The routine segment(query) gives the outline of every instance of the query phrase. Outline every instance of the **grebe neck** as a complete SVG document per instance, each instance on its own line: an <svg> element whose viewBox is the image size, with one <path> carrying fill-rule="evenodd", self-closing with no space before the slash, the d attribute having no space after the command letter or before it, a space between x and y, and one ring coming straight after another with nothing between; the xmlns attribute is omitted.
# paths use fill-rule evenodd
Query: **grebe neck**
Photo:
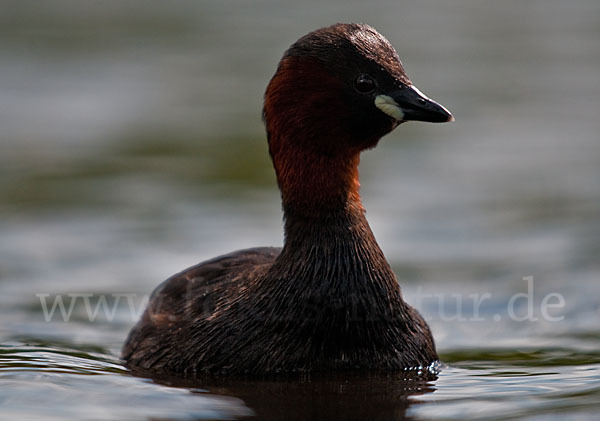
<svg viewBox="0 0 600 421"><path fill-rule="evenodd" d="M329 285L335 290L366 283L379 285L380 293L387 293L397 290L397 281L376 240L366 219L359 193L358 171L359 153L329 156L299 149L293 153L289 150L287 154L275 155L273 159L282 196L285 223L284 227L285 237L283 250L271 270L271 275L279 279L293 280L297 286L319 282L321 291ZM355 288L344 289L350 294Z"/></svg>
<svg viewBox="0 0 600 421"><path fill-rule="evenodd" d="M358 166L360 161L359 152L336 154L326 154L288 145L285 150L277 153L271 152L282 199L282 205L286 219L294 217L329 221L346 216L357 215L364 213L359 192Z"/></svg>

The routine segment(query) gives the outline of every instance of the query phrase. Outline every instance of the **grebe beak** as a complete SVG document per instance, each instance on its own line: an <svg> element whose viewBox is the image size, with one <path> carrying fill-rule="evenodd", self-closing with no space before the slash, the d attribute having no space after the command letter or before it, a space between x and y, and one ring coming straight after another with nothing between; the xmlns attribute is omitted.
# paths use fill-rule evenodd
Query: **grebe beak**
<svg viewBox="0 0 600 421"><path fill-rule="evenodd" d="M450 122L455 120L452 114L442 105L430 99L421 92L415 86L409 86L390 93L389 95L378 95L375 99L375 105L382 111L399 121L406 121L443 122Z"/></svg>

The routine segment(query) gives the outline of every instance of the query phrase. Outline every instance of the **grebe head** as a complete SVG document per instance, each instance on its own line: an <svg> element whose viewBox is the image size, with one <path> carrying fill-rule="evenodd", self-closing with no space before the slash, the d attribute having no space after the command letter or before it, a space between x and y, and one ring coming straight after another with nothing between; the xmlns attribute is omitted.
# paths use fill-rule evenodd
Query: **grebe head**
<svg viewBox="0 0 600 421"><path fill-rule="evenodd" d="M428 98L412 85L395 50L389 42L372 27L362 24L338 24L309 33L302 37L287 50L266 90L263 114L269 138L271 153L276 161L278 151L287 146L296 146L320 155L331 156L353 154L376 145L379 139L403 122L411 120L434 122L452 121L453 117L444 107Z"/></svg>

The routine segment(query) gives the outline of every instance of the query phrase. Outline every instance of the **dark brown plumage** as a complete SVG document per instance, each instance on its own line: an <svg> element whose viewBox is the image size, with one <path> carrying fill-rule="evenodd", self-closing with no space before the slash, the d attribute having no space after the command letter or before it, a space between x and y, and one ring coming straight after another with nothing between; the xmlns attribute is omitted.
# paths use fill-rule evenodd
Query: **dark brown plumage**
<svg viewBox="0 0 600 421"><path fill-rule="evenodd" d="M360 151L375 146L381 137L406 120L449 121L452 117L444 108L425 97L413 88L393 47L373 29L365 25L339 24L310 33L298 40L284 55L265 93L264 118L268 135L269 147L282 197L285 222L284 248L257 248L239 251L204 262L170 278L156 289L142 318L130 333L123 350L123 357L131 367L190 376L206 373L262 375L284 372L327 372L345 370L376 370L391 371L429 365L438 359L430 329L420 315L403 300L397 280L376 241L365 218L359 194L358 169Z"/></svg>

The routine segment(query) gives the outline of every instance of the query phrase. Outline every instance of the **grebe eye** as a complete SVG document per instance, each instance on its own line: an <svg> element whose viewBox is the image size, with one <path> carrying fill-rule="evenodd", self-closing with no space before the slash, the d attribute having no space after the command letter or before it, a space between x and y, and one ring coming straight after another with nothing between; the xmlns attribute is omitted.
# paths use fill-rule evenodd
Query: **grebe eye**
<svg viewBox="0 0 600 421"><path fill-rule="evenodd" d="M366 74L360 74L356 79L354 83L354 87L356 91L362 94L367 94L371 93L376 89L377 85L374 79L370 75Z"/></svg>

